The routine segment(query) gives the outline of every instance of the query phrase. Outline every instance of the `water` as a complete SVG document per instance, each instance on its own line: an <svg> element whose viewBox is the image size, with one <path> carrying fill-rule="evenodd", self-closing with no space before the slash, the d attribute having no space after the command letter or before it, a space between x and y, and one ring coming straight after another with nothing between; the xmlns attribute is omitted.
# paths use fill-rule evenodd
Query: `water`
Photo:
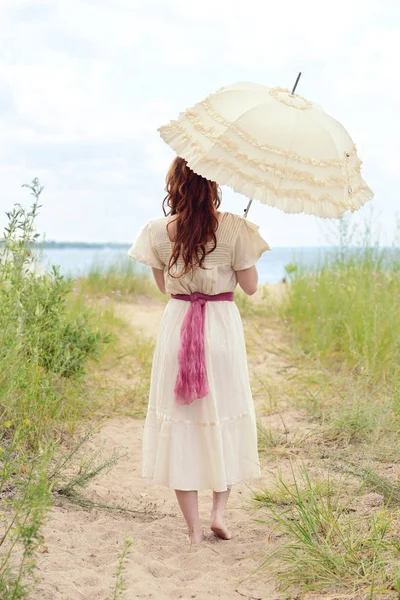
<svg viewBox="0 0 400 600"><path fill-rule="evenodd" d="M127 256L128 245L126 249L105 247L106 248L46 248L39 260L46 269L52 264L59 265L62 273L67 276L75 277L86 275L94 265L99 268L104 269L116 263L123 265L133 260ZM319 259L328 253L332 253L334 248L305 247L292 249L280 247L265 253L257 263L260 283L280 282L285 275L285 265L295 262L299 262L310 270L317 265ZM148 269L137 263L138 269Z"/></svg>

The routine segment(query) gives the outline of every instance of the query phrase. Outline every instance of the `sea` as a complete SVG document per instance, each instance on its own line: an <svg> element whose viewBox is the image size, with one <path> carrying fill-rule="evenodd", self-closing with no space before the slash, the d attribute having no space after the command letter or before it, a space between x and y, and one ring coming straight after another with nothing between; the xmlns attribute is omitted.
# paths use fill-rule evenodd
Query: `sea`
<svg viewBox="0 0 400 600"><path fill-rule="evenodd" d="M44 248L37 257L37 261L41 264L43 269L49 270L52 265L58 265L61 273L68 277L74 278L86 275L94 268L105 271L110 267L118 265L122 267L133 260L127 254L129 247L120 245L116 248L111 246L98 247L98 245L87 244L83 247ZM264 253L257 263L260 284L281 282L287 275L285 267L292 264L300 264L306 271L312 271L319 263L324 261L327 255L331 255L338 250L332 247L298 247L294 248L284 247L278 247ZM138 271L149 271L150 269L136 262Z"/></svg>

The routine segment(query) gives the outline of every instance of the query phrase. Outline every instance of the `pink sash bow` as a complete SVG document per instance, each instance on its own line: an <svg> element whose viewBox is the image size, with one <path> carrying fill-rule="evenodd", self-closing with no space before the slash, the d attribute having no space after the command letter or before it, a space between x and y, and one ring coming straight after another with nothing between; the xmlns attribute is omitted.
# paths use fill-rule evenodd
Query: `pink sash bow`
<svg viewBox="0 0 400 600"><path fill-rule="evenodd" d="M181 328L181 343L178 356L179 370L174 390L177 403L181 405L190 404L195 400L207 396L209 392L206 371L204 341L205 315L205 304L209 301L234 301L234 292L227 292L214 295L208 295L197 292L192 294L171 294L172 298L191 302Z"/></svg>

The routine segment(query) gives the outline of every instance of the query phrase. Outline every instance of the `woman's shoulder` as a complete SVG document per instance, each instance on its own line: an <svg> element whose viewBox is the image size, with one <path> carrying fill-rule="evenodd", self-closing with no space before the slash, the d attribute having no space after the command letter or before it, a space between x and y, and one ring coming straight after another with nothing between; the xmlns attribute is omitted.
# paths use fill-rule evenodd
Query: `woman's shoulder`
<svg viewBox="0 0 400 600"><path fill-rule="evenodd" d="M161 216L163 217L158 217L150 220L149 222L148 220L148 226L154 227L161 226L165 225L168 221L168 216Z"/></svg>
<svg viewBox="0 0 400 600"><path fill-rule="evenodd" d="M148 230L153 241L156 242L162 240L163 236L167 235L166 225L168 221L168 217L163 216L152 219L148 222L146 226Z"/></svg>
<svg viewBox="0 0 400 600"><path fill-rule="evenodd" d="M220 224L221 226L220 231L221 237L227 239L225 240L231 243L234 243L241 231L245 228L249 228L253 230L258 230L258 225L254 224L244 217L234 213L228 212L220 212Z"/></svg>
<svg viewBox="0 0 400 600"><path fill-rule="evenodd" d="M232 223L236 223L240 224L244 222L244 223L248 223L251 227L252 226L258 227L259 226L253 223L243 216L233 213L226 211L224 212L220 211L221 218L226 221Z"/></svg>

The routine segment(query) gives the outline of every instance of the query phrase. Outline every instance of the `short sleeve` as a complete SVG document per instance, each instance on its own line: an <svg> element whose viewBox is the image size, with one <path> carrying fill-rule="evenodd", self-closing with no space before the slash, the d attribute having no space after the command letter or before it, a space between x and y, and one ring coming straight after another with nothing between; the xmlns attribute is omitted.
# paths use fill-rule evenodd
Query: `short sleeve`
<svg viewBox="0 0 400 600"><path fill-rule="evenodd" d="M247 269L255 265L260 256L266 251L271 250L270 245L260 236L258 225L250 222L243 218L238 231L233 251L232 267L235 271Z"/></svg>
<svg viewBox="0 0 400 600"><path fill-rule="evenodd" d="M128 255L137 261L158 269L163 270L165 265L161 260L156 250L153 246L151 236L151 223L148 223L143 229L136 240L128 251Z"/></svg>

